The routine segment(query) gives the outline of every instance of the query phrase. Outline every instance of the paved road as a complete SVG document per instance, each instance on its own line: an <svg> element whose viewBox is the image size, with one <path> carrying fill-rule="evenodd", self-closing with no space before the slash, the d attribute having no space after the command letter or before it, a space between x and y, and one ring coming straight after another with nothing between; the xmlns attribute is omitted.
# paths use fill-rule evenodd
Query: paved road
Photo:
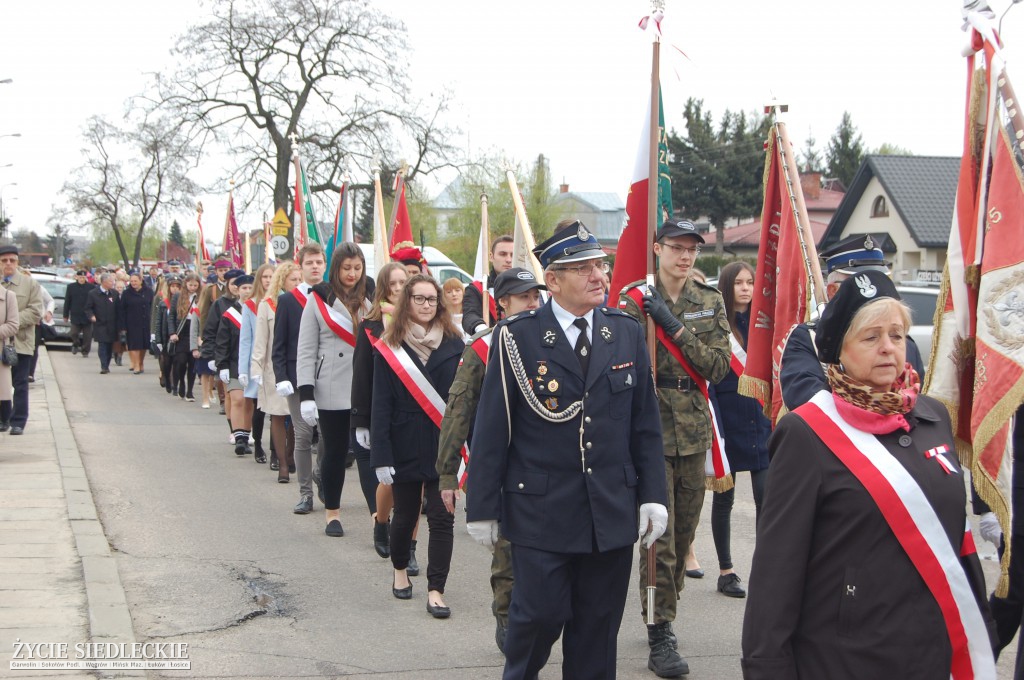
<svg viewBox="0 0 1024 680"><path fill-rule="evenodd" d="M503 658L494 646L489 584L489 554L467 537L461 509L456 524L455 554L445 599L455 612L450 620L434 621L425 611L425 576L414 577L414 600L402 603L391 596L391 565L372 552L370 520L352 468L342 498L343 539L324 536L322 506L309 516L292 515L298 485L279 485L267 467L236 457L227 441L228 428L223 417L166 395L158 386L155 372L133 377L124 367L100 377L96 360L55 353L51 356L104 529L116 557L138 641L188 642L193 669L186 676L207 678L256 677L444 678L450 680L500 677ZM676 626L681 652L690 660L692 680L739 679L739 641L744 602L715 593L714 552L709 529L709 493L696 546L709 577L688 581ZM638 593L629 600L619 639L618 677L648 679L646 632L640 621ZM753 546L753 506L747 477L742 475L733 516L733 556L740 575L747 575ZM559 677L557 649L543 678ZM426 545L418 551L425 569ZM1012 654L1000 666L1012 668Z"/></svg>

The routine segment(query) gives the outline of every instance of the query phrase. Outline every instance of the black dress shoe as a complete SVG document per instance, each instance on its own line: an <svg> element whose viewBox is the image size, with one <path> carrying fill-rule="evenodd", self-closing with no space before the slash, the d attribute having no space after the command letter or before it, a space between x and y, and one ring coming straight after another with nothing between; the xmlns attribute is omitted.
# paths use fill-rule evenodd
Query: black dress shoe
<svg viewBox="0 0 1024 680"><path fill-rule="evenodd" d="M19 426L12 426L10 429L10 435L22 435L24 432L24 428Z"/></svg>
<svg viewBox="0 0 1024 680"><path fill-rule="evenodd" d="M289 463L288 466L288 470L290 474L295 474L296 472L296 467L294 463Z"/></svg>
<svg viewBox="0 0 1024 680"><path fill-rule="evenodd" d="M382 558L388 558L390 555L390 551L388 527L388 523L379 523L374 518L373 537L373 543L376 553Z"/></svg>
<svg viewBox="0 0 1024 680"><path fill-rule="evenodd" d="M413 540L411 541L409 562L407 568L407 574L412 577L420 575L420 570L416 556L416 547L417 541Z"/></svg>
<svg viewBox="0 0 1024 680"><path fill-rule="evenodd" d="M696 569L689 569L685 570L686 577L690 578L699 579L704 577L704 571L701 567Z"/></svg>
<svg viewBox="0 0 1024 680"><path fill-rule="evenodd" d="M109 372L110 372L108 368L103 368L102 370L101 368L100 374L109 374Z"/></svg>
<svg viewBox="0 0 1024 680"><path fill-rule="evenodd" d="M451 611L448 606L440 605L434 606L428 601L426 605L427 612L436 619L445 619L450 617Z"/></svg>
<svg viewBox="0 0 1024 680"><path fill-rule="evenodd" d="M507 626L499 619L496 620L495 641L500 652L504 655L504 647L507 630Z"/></svg>
<svg viewBox="0 0 1024 680"><path fill-rule="evenodd" d="M270 470L275 471L280 470L280 465L278 460L276 457L272 457L269 466Z"/></svg>
<svg viewBox="0 0 1024 680"><path fill-rule="evenodd" d="M5 421L0 421L0 432L5 432L9 430L11 426L9 422Z"/></svg>
<svg viewBox="0 0 1024 680"><path fill-rule="evenodd" d="M740 584L741 580L737 574L733 573L719 576L717 584L717 590L728 597L739 598L745 598L746 592Z"/></svg>
<svg viewBox="0 0 1024 680"><path fill-rule="evenodd" d="M243 441L237 441L235 444L234 451L237 456L243 456L248 453L247 448L247 444Z"/></svg>
<svg viewBox="0 0 1024 680"><path fill-rule="evenodd" d="M293 512L295 514L308 514L312 511L313 505L313 501L311 496L302 496L298 504L294 507Z"/></svg>
<svg viewBox="0 0 1024 680"><path fill-rule="evenodd" d="M393 583L392 592L394 597L398 599L404 600L408 600L412 598L412 585L410 581L410 585L404 588L397 588Z"/></svg>
<svg viewBox="0 0 1024 680"><path fill-rule="evenodd" d="M332 537L344 537L344 530L339 520L333 519L326 525L325 532L326 535Z"/></svg>

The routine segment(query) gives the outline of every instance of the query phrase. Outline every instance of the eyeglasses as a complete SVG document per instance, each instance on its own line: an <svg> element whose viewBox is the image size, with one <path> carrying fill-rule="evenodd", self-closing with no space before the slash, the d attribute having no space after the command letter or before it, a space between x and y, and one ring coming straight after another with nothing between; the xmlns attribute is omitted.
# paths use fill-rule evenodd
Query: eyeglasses
<svg viewBox="0 0 1024 680"><path fill-rule="evenodd" d="M598 269L601 273L606 274L610 271L610 264L606 261L593 262L595 263L553 268L557 271L571 272L580 277L589 277L594 269Z"/></svg>
<svg viewBox="0 0 1024 680"><path fill-rule="evenodd" d="M421 305L427 304L428 306L433 307L438 306L439 299L437 296L433 296L429 297L422 295L412 295L411 298L414 304Z"/></svg>
<svg viewBox="0 0 1024 680"><path fill-rule="evenodd" d="M695 256L700 254L701 250L700 246L692 247L686 247L674 244L666 243L661 243L662 247L670 249L677 256L684 254Z"/></svg>

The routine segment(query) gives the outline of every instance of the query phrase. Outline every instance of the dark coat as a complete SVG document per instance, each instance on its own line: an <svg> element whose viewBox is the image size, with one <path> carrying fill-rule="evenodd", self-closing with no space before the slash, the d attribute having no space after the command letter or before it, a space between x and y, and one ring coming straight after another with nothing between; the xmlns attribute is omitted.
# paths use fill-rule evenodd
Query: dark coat
<svg viewBox="0 0 1024 680"><path fill-rule="evenodd" d="M113 288L105 292L101 286L96 286L88 294L84 309L87 319L95 317L93 324L93 339L98 342L115 342L118 338L118 330L120 326L118 317L119 305L117 291Z"/></svg>
<svg viewBox="0 0 1024 680"><path fill-rule="evenodd" d="M464 290L462 324L463 328L468 335L475 334L477 325L484 323L482 312L483 305L482 294L473 284L468 284ZM487 288L492 288L496 277L493 269L491 269L486 282ZM497 321L494 316L490 316L488 325L493 327Z"/></svg>
<svg viewBox="0 0 1024 680"><path fill-rule="evenodd" d="M732 472L767 469L769 463L768 440L771 434L770 421L764 416L761 404L755 399L738 394L738 377L731 369L719 383L712 386L717 398L716 412L720 419L726 454ZM746 338L750 314L736 314L737 327L743 337Z"/></svg>
<svg viewBox="0 0 1024 680"><path fill-rule="evenodd" d="M218 371L228 369L233 379L238 377L238 370L240 327L235 325L230 319L224 317L229 309L235 309L241 318L241 303L236 299L229 299L225 297L218 300L224 300L228 302L224 308L215 338L214 349L214 358Z"/></svg>
<svg viewBox="0 0 1024 680"><path fill-rule="evenodd" d="M289 380L296 391L298 386L296 368L298 340L302 314L304 307L291 291L280 295L278 299L275 323L272 357L275 375L278 381ZM311 287L304 283L299 283L304 291L311 291Z"/></svg>
<svg viewBox="0 0 1024 680"><path fill-rule="evenodd" d="M85 325L90 323L89 318L85 311L86 304L89 292L98 286L88 282L80 284L76 281L67 285L64 301L63 318L77 325Z"/></svg>
<svg viewBox="0 0 1024 680"><path fill-rule="evenodd" d="M156 335L156 342L161 344L166 349L170 333L169 326L169 319L170 311L169 306L170 302L155 298L151 316L151 334Z"/></svg>
<svg viewBox="0 0 1024 680"><path fill-rule="evenodd" d="M118 316L119 330L127 332L127 350L147 350L150 346L151 318L152 303L154 294L152 290L144 285L138 292L130 286L123 291L119 304L119 312Z"/></svg>
<svg viewBox="0 0 1024 680"><path fill-rule="evenodd" d="M171 307L168 317L168 329L170 334L177 334L179 338L175 346L175 354L182 353L191 353L190 342L191 321L188 317L182 318L179 317L177 311L181 293L176 293L171 300Z"/></svg>
<svg viewBox="0 0 1024 680"><path fill-rule="evenodd" d="M374 356L376 352L371 345L373 341L380 338L384 329L383 321L378 320L363 320L357 332L357 340L353 355L353 368L350 425L353 430L358 427L370 428L374 374ZM373 337L372 341L367 334L367 330Z"/></svg>
<svg viewBox="0 0 1024 680"><path fill-rule="evenodd" d="M638 539L638 508L643 503L668 504L659 412L643 330L638 322L619 310L607 308L594 309L592 349L587 376L582 375L580 362L553 314L550 301L539 310L514 316L496 326L474 426L475 435L468 480L467 521L500 520L502 534L513 544L556 553L604 552L633 545ZM504 329L513 334L527 379L537 398L558 413L582 399L583 411L565 422L552 423L537 414L521 392L507 358L499 359ZM506 412L505 384L508 388L509 416Z"/></svg>
<svg viewBox="0 0 1024 680"><path fill-rule="evenodd" d="M940 607L864 486L814 432L798 411L782 417L770 441L773 456L759 518L742 639L743 678L756 680L899 678L903 680L950 678L951 647ZM876 437L921 487L957 555L961 554L966 520L964 477L956 457L949 416L938 401L922 395L908 416L910 446L899 446L902 430ZM960 559L986 623L990 623L984 580L977 554L971 551ZM958 472L948 475L938 461L924 456L924 451L945 444L950 448L945 458Z"/></svg>
<svg viewBox="0 0 1024 680"><path fill-rule="evenodd" d="M399 482L427 481L439 478L436 467L440 430L428 416L379 352L375 352L374 363L370 454L372 467L395 467L394 481ZM424 367L412 349L405 346L406 350L446 403L465 344L460 338L446 338L431 354Z"/></svg>
<svg viewBox="0 0 1024 680"><path fill-rule="evenodd" d="M201 353L201 359L205 364L215 360L216 341L224 312L237 301L224 294L213 303L208 312L206 322L202 330L203 343L200 349Z"/></svg>

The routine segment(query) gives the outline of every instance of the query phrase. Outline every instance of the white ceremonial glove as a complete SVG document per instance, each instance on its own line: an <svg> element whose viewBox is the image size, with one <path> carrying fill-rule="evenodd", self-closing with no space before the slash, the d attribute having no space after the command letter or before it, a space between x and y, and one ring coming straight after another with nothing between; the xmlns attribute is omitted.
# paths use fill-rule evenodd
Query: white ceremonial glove
<svg viewBox="0 0 1024 680"><path fill-rule="evenodd" d="M222 383L226 384L230 382L230 373L229 369L222 369L219 373L219 378Z"/></svg>
<svg viewBox="0 0 1024 680"><path fill-rule="evenodd" d="M380 484L391 485L394 483L393 476L396 472L394 467L379 467L374 469Z"/></svg>
<svg viewBox="0 0 1024 680"><path fill-rule="evenodd" d="M290 382L286 380L276 383L276 391L279 396L284 397L288 397L294 393L294 389Z"/></svg>
<svg viewBox="0 0 1024 680"><path fill-rule="evenodd" d="M156 344L156 345L158 353L162 353L163 351L163 345L159 343Z"/></svg>
<svg viewBox="0 0 1024 680"><path fill-rule="evenodd" d="M663 505L655 503L645 503L640 506L640 512L638 532L642 539L646 533L647 537L643 541L644 548L649 548L663 535L667 528L668 515L667 508ZM648 525L650 525L650 530L648 533Z"/></svg>
<svg viewBox="0 0 1024 680"><path fill-rule="evenodd" d="M155 342L156 340L156 336L155 334L151 334L150 338L151 342Z"/></svg>
<svg viewBox="0 0 1024 680"><path fill-rule="evenodd" d="M362 427L357 427L355 430L356 441L363 449L370 449L370 432L368 428Z"/></svg>
<svg viewBox="0 0 1024 680"><path fill-rule="evenodd" d="M475 327L473 335L474 334L481 332L480 331L484 330L489 327L484 323L480 323Z"/></svg>
<svg viewBox="0 0 1024 680"><path fill-rule="evenodd" d="M208 367L211 372L213 372L217 371L216 364L215 360L210 360L208 363Z"/></svg>
<svg viewBox="0 0 1024 680"><path fill-rule="evenodd" d="M302 418L309 426L314 427L316 426L318 418L318 411L316 403L314 400L305 400L300 403L300 413Z"/></svg>
<svg viewBox="0 0 1024 680"><path fill-rule="evenodd" d="M249 376L246 374L239 374L238 379L239 383L241 384L243 388L247 387L249 383Z"/></svg>
<svg viewBox="0 0 1024 680"><path fill-rule="evenodd" d="M260 374L255 374L251 377L251 381L257 385L258 386L262 386L263 378L264 377Z"/></svg>
<svg viewBox="0 0 1024 680"><path fill-rule="evenodd" d="M499 524L497 520L483 520L479 521L466 522L467 531L474 540L478 543L492 550L497 541L499 533Z"/></svg>
<svg viewBox="0 0 1024 680"><path fill-rule="evenodd" d="M1001 544L1002 532L998 519L993 512L990 511L981 515L979 519L979 531L982 538L988 541L997 547Z"/></svg>

